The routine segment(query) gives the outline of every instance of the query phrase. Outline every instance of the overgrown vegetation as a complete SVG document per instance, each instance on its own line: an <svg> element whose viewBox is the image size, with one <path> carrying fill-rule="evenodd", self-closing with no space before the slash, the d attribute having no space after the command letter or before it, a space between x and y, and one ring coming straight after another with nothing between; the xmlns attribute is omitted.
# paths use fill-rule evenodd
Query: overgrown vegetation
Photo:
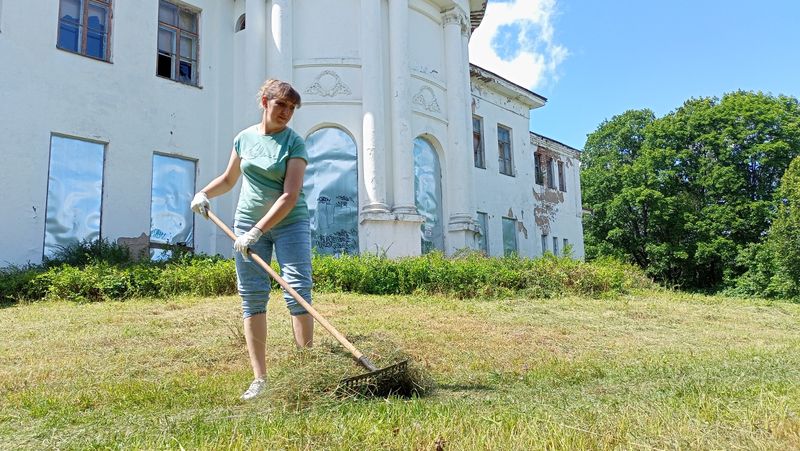
<svg viewBox="0 0 800 451"><path fill-rule="evenodd" d="M459 298L524 296L544 298L573 294L592 296L620 295L636 288L653 287L652 282L636 267L611 259L603 259L590 263L549 255L535 260L516 257L488 258L479 253L465 252L454 258L447 258L440 253L433 253L418 257L391 259L372 255L335 257L315 255L313 262L315 289L319 291L343 291L370 294L441 294ZM165 262L134 262L124 258L124 252L112 244L77 243L39 266L13 267L0 270L0 296L6 303L18 300L62 299L80 302L125 299L132 297L163 297L185 294L204 296L217 296L237 293L234 262L220 257L198 256L186 254Z"/></svg>
<svg viewBox="0 0 800 451"><path fill-rule="evenodd" d="M584 205L593 211L584 222L587 257L611 256L635 263L658 281L688 289L711 290L753 283L753 273L740 283L736 280L751 267L761 264L780 266L779 254L767 255L751 246L760 244L784 204L785 196L776 195L781 178L792 160L800 154L800 103L793 97L738 91L715 98L692 98L666 116L657 119L651 110L628 111L604 122L588 137L583 155L581 180ZM788 290L779 288L764 293L785 296ZM795 287L800 283L797 275L786 274Z"/></svg>

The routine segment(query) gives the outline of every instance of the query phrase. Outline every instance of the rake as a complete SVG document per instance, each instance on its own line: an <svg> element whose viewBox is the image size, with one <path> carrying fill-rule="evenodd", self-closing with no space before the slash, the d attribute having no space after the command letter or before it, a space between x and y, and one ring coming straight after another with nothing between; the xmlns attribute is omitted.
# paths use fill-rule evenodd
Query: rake
<svg viewBox="0 0 800 451"><path fill-rule="evenodd" d="M391 395L410 396L416 387L409 370L407 359L384 368L379 368L365 355L359 350L335 328L301 296L258 255L248 249L248 256L254 261L272 277L287 292L302 306L308 311L317 322L321 325L344 347L348 350L359 365L366 369L367 373L343 379L340 383L340 391L347 393L360 394L368 396L387 396ZM207 209L208 217L228 236L235 241L236 235L214 213Z"/></svg>

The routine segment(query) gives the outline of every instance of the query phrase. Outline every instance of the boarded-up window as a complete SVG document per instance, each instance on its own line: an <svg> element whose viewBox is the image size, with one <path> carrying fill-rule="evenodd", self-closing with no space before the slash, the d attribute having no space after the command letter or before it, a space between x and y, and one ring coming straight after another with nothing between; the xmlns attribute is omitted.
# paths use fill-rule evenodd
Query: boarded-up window
<svg viewBox="0 0 800 451"><path fill-rule="evenodd" d="M503 239L504 255L507 256L518 254L517 231L517 221L512 218L503 217L502 219Z"/></svg>
<svg viewBox="0 0 800 451"><path fill-rule="evenodd" d="M424 218L424 222L421 226L421 241L422 253L427 253L436 250L444 251L444 238L442 204L441 173L439 159L433 147L427 140L418 137L414 141L413 153L414 163L415 197L415 202L418 212Z"/></svg>
<svg viewBox="0 0 800 451"><path fill-rule="evenodd" d="M173 254L171 248L178 246L189 249L193 248L194 215L190 208L192 197L195 190L195 178L196 170L194 161L166 155L154 154L152 166L151 208L150 255L152 259L159 260L167 258Z"/></svg>
<svg viewBox="0 0 800 451"><path fill-rule="evenodd" d="M100 238L104 156L105 144L58 136L52 136L51 140L44 242L44 257L50 256L62 247L83 240L93 241Z"/></svg>
<svg viewBox="0 0 800 451"><path fill-rule="evenodd" d="M477 212L477 217L478 223L480 227L480 233L478 236L478 249L482 251L484 254L489 255L488 238L488 217L487 213Z"/></svg>
<svg viewBox="0 0 800 451"><path fill-rule="evenodd" d="M307 137L306 143L309 159L305 177L303 190L309 210L312 241L312 245L320 254L333 255L351 254L356 256L359 252L358 229L358 161L356 145L352 138L345 132L337 128L328 127L316 131Z"/></svg>

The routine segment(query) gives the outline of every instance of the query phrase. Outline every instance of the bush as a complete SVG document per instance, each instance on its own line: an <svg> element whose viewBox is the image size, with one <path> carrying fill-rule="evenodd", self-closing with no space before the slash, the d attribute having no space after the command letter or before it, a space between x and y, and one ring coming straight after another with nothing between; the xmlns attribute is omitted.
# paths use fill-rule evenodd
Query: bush
<svg viewBox="0 0 800 451"><path fill-rule="evenodd" d="M177 262L168 262L158 276L156 283L159 288L159 294L163 296L182 294L189 294L201 296L214 296L235 294L237 290L236 282L235 265L233 260L228 260L217 257L196 257Z"/></svg>
<svg viewBox="0 0 800 451"><path fill-rule="evenodd" d="M478 252L464 251L451 258L437 252L415 257L394 259L373 255L335 257L315 255L313 261L315 289L319 291L338 291L380 295L437 294L462 298L523 296L545 298L567 295L605 296L625 293L634 288L654 286L641 270L613 259L606 259L588 263L549 254L542 258L530 259L516 257L490 258ZM75 265L64 263L54 265L55 260L50 260L47 267L8 268L0 270L0 297L5 303L24 299L63 299L78 302L90 302L133 297L163 297L184 294L199 296L231 295L237 292L234 260L185 254L166 262L114 263L101 260L98 255L110 256L114 262L124 261L122 254L115 252L95 254L82 253L77 247L59 258L80 262ZM280 289L273 281L273 289Z"/></svg>
<svg viewBox="0 0 800 451"><path fill-rule="evenodd" d="M113 265L124 265L132 262L132 260L129 249L125 246L111 242L106 239L100 239L91 241L87 240L78 241L64 246L58 246L54 254L43 259L43 266L48 267L59 266L65 264L76 267L81 267L95 263L103 262Z"/></svg>
<svg viewBox="0 0 800 451"><path fill-rule="evenodd" d="M358 257L348 256L338 258L316 255L313 262L315 287L321 291L350 291L368 294L405 294L422 293L451 295L459 298L507 296L515 292L534 297L553 297L568 294L595 296L606 294L621 294L635 288L654 287L653 282L636 267L610 259L587 263L564 257L558 258L551 255L536 259L528 259L516 257L490 258L476 252L464 252L451 259L435 252L418 257L410 257L393 260L372 255Z"/></svg>
<svg viewBox="0 0 800 451"><path fill-rule="evenodd" d="M16 302L27 299L40 299L45 296L47 286L39 285L33 281L42 272L42 268L38 266L29 265L24 267L11 266L4 268L0 268L0 303Z"/></svg>

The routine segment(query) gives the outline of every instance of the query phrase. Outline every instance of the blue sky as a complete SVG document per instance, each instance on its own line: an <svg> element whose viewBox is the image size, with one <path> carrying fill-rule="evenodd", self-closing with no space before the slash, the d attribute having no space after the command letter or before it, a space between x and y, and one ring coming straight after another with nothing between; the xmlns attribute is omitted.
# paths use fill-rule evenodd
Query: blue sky
<svg viewBox="0 0 800 451"><path fill-rule="evenodd" d="M725 1L721 0L606 0L489 0L485 20L473 36L470 45L471 61L549 98L546 105L531 112L531 130L577 148L583 148L587 134L595 130L602 121L630 109L651 108L659 117L669 113L691 97L717 96L739 89L769 92L800 97L800 0Z"/></svg>

